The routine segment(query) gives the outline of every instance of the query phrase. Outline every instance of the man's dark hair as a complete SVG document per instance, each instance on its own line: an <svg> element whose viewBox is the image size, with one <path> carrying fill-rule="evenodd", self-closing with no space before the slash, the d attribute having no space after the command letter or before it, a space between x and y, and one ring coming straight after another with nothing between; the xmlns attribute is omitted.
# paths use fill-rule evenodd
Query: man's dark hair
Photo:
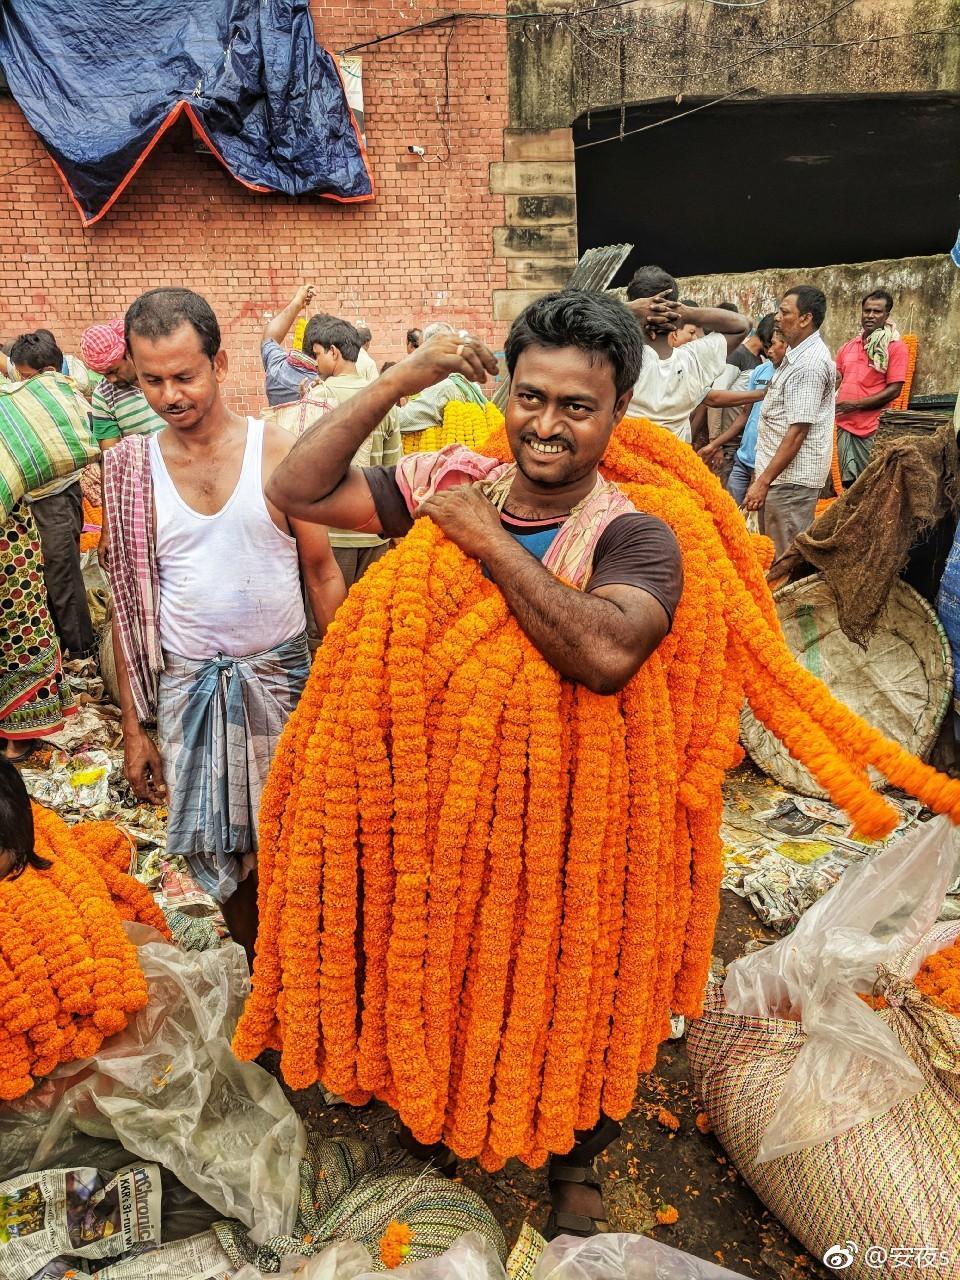
<svg viewBox="0 0 960 1280"><path fill-rule="evenodd" d="M34 823L30 800L21 776L13 764L0 756L0 849L10 855L13 861L12 876L18 876L28 865L42 871L52 864L34 853Z"/></svg>
<svg viewBox="0 0 960 1280"><path fill-rule="evenodd" d="M406 336L406 343L411 345L415 348L419 348L421 344L423 335L422 329L416 328L407 329Z"/></svg>
<svg viewBox="0 0 960 1280"><path fill-rule="evenodd" d="M364 324L354 325L355 329L360 338L361 346L371 341L372 341L372 332L368 326Z"/></svg>
<svg viewBox="0 0 960 1280"><path fill-rule="evenodd" d="M23 366L39 372L51 367L60 372L64 357L52 334L45 329L33 332L20 335L12 345L9 358L14 365Z"/></svg>
<svg viewBox="0 0 960 1280"><path fill-rule="evenodd" d="M728 301L724 301L717 304L717 309L722 309L736 314L740 314L738 308L735 303Z"/></svg>
<svg viewBox="0 0 960 1280"><path fill-rule="evenodd" d="M318 340L315 335L319 327L328 321L336 318L326 313L316 313L308 320L304 330L301 342L301 350L312 358L314 354L313 347Z"/></svg>
<svg viewBox="0 0 960 1280"><path fill-rule="evenodd" d="M130 351L132 334L153 340L171 335L184 324L189 324L198 335L205 355L212 361L221 347L221 334L217 319L209 304L203 297L188 289L176 287L161 287L142 293L126 311L124 327L127 346Z"/></svg>
<svg viewBox="0 0 960 1280"><path fill-rule="evenodd" d="M649 265L638 268L627 287L627 298L631 301L642 298L652 297L658 294L666 292L669 301L677 301L679 296L677 282L671 275L659 266Z"/></svg>
<svg viewBox="0 0 960 1280"><path fill-rule="evenodd" d="M574 347L588 354L592 363L607 361L612 365L617 398L633 387L640 373L644 343L640 325L632 313L618 300L608 295L578 290L566 290L542 296L527 307L513 323L504 346L507 367L512 377L519 357L528 347L536 346L557 348Z"/></svg>
<svg viewBox="0 0 960 1280"><path fill-rule="evenodd" d="M802 316L808 313L812 315L815 329L820 329L825 318L827 307L826 297L822 291L814 286L806 285L800 285L787 289L782 297L795 296L798 313Z"/></svg>
<svg viewBox="0 0 960 1280"><path fill-rule="evenodd" d="M360 334L355 326L340 318L327 315L321 316L313 316L307 328L312 330L311 334L309 354L313 356L313 348L317 343L326 350L333 346L337 347L345 361L352 363L356 362L362 345Z"/></svg>
<svg viewBox="0 0 960 1280"><path fill-rule="evenodd" d="M688 298L678 300L682 305L691 308L699 308L699 303L695 300Z"/></svg>
<svg viewBox="0 0 960 1280"><path fill-rule="evenodd" d="M894 303L893 297L887 290L881 289L875 289L863 297L861 301L861 306L869 300L880 299L884 301L888 314L892 311Z"/></svg>
<svg viewBox="0 0 960 1280"><path fill-rule="evenodd" d="M757 324L756 329L756 333L764 348L768 347L774 336L776 322L776 317L775 313L768 313L761 318Z"/></svg>

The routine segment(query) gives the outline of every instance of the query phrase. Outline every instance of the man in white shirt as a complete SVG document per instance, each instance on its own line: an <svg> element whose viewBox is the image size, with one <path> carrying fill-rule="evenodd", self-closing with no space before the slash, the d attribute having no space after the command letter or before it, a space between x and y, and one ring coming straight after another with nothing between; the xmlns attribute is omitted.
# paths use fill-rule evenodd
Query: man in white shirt
<svg viewBox="0 0 960 1280"><path fill-rule="evenodd" d="M778 307L776 326L789 348L767 391L760 417L754 480L743 501L744 510L760 512L762 531L773 540L778 559L814 520L817 501L831 469L835 407L835 364L819 332L827 311L824 293L812 286L802 285L787 290Z"/></svg>
<svg viewBox="0 0 960 1280"><path fill-rule="evenodd" d="M749 332L748 318L721 308L690 307L680 301L676 280L660 267L646 266L636 272L627 289L627 305L639 318L648 345L652 350L644 360L627 412L627 416L647 418L663 426L687 442L691 442L690 414L700 403L723 371L728 355L737 348ZM670 336L689 324L703 330L704 335L677 346Z"/></svg>

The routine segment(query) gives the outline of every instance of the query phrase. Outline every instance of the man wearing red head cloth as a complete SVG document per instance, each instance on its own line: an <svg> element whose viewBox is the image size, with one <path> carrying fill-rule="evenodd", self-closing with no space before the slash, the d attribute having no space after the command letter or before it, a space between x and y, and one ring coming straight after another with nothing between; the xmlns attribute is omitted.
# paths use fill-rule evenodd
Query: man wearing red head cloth
<svg viewBox="0 0 960 1280"><path fill-rule="evenodd" d="M149 434L161 429L165 423L149 406L139 386L135 367L127 349L124 334L123 319L119 317L107 322L93 325L86 329L80 340L81 356L87 367L102 376L93 393L92 406L92 428L103 452L119 443L124 436L135 434Z"/></svg>

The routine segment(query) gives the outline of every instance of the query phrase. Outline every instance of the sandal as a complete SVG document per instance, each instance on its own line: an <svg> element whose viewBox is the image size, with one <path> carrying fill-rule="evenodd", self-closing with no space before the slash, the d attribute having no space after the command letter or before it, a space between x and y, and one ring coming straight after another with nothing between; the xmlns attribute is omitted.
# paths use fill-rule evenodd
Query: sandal
<svg viewBox="0 0 960 1280"><path fill-rule="evenodd" d="M548 1241L562 1233L583 1237L589 1237L607 1230L608 1221L603 1206L602 1189L594 1167L595 1158L620 1136L623 1126L606 1116L602 1116L598 1124L590 1131L577 1135L576 1145L567 1156L552 1156L549 1161L547 1176L552 1205L544 1233ZM596 1194L601 1212L596 1216L574 1213L559 1207L557 1202L562 1196L564 1188L572 1185L584 1187Z"/></svg>
<svg viewBox="0 0 960 1280"><path fill-rule="evenodd" d="M575 1165L562 1162L562 1158L552 1157L548 1169L548 1184L552 1205L544 1231L545 1240L550 1241L560 1234L567 1234L583 1238L591 1237L606 1230L608 1221L603 1207L602 1190L592 1163ZM600 1212L595 1216L575 1213L559 1208L557 1204L563 1188L572 1184L584 1187L595 1193L600 1205Z"/></svg>

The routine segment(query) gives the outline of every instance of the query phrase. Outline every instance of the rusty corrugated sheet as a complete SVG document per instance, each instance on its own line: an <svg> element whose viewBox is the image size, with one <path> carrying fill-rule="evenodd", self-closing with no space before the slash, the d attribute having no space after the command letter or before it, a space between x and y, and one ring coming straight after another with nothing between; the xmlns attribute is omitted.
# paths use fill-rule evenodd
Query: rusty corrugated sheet
<svg viewBox="0 0 960 1280"><path fill-rule="evenodd" d="M600 292L607 288L634 247L630 243L592 248L581 256L567 283L566 288ZM510 380L506 378L498 387L492 401L502 412L509 395Z"/></svg>

